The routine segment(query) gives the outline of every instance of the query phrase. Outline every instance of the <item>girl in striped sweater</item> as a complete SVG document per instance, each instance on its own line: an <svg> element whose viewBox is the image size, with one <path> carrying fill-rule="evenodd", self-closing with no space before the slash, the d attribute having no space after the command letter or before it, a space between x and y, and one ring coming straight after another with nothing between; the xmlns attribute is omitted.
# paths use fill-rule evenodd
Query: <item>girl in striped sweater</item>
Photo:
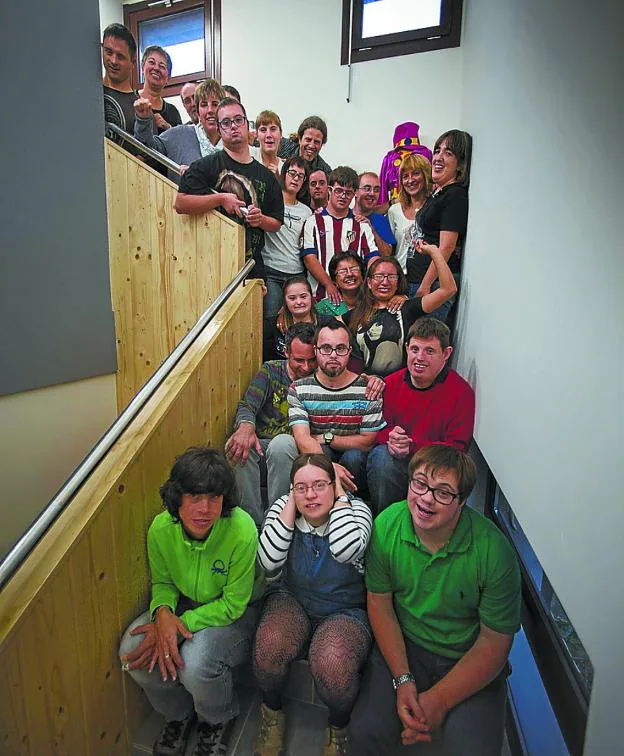
<svg viewBox="0 0 624 756"><path fill-rule="evenodd" d="M284 747L284 719L281 696L291 662L308 650L310 668L319 695L330 709L324 756L343 753L346 741L346 726L359 688L359 672L369 652L372 637L366 611L363 559L371 532L372 520L370 511L363 501L346 495L330 461L322 454L302 454L293 462L290 493L276 501L268 510L260 537L258 558L271 583L256 636L253 659L255 675L263 696L261 723L256 737L255 752L258 756L277 756Z"/></svg>

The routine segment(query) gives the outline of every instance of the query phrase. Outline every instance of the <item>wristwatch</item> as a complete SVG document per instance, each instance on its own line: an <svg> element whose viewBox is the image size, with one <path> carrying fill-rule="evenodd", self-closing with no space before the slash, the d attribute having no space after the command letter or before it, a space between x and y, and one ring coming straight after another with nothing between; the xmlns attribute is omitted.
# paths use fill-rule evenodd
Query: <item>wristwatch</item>
<svg viewBox="0 0 624 756"><path fill-rule="evenodd" d="M403 684L408 683L406 682L411 682L415 683L415 678L413 674L409 673L405 673L397 677L393 678L392 683L395 691Z"/></svg>
<svg viewBox="0 0 624 756"><path fill-rule="evenodd" d="M323 436L324 440L324 443L330 447L334 437L334 433L330 431L326 431Z"/></svg>
<svg viewBox="0 0 624 756"><path fill-rule="evenodd" d="M341 495L337 497L336 497L335 501L337 502L346 503L350 503L350 499L345 495Z"/></svg>

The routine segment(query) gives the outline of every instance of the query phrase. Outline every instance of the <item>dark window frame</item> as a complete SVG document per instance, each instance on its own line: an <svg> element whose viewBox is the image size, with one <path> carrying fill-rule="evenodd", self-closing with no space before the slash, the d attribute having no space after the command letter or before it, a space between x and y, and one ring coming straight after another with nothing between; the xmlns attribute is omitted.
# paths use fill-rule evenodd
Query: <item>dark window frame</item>
<svg viewBox="0 0 624 756"><path fill-rule="evenodd" d="M442 0L442 21L439 26L367 38L362 38L361 34L363 11L363 0L343 0L341 51L341 65L428 51L458 47L460 43L463 5L463 0ZM350 13L353 4L353 14Z"/></svg>
<svg viewBox="0 0 624 756"><path fill-rule="evenodd" d="M570 666L560 641L545 610L523 558L510 533L507 524L498 514L495 508L497 491L502 492L492 472L488 470L488 477L485 507L485 515L491 519L506 536L517 554L522 576L522 624L549 698L552 707L569 751L574 756L582 756L584 744L589 704ZM513 753L517 753L516 749L519 745L518 733L515 733ZM508 700L508 714L511 713Z"/></svg>
<svg viewBox="0 0 624 756"><path fill-rule="evenodd" d="M184 84L201 80L210 77L220 81L221 77L221 0L176 0L167 7L164 2L154 5L152 0L124 6L124 24L134 35L138 48L139 44L138 26L141 22L158 18L163 18L185 11L201 7L204 11L204 70L181 76L172 77L163 91L163 97L169 97L178 95ZM134 77L136 89L140 88L140 62L138 52L134 68Z"/></svg>

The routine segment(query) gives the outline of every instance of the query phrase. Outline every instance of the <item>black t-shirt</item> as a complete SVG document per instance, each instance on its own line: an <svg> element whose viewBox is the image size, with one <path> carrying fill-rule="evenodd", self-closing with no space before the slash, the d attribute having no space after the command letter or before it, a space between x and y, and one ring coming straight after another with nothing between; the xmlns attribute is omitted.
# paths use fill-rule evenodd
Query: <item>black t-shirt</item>
<svg viewBox="0 0 624 756"><path fill-rule="evenodd" d="M255 159L248 163L240 163L231 158L225 150L220 150L192 163L182 177L179 189L180 193L194 195L205 195L214 191L233 193L247 205L254 204L266 215L276 219L283 223L284 215L284 204L281 188L274 174ZM244 220L235 215L229 215L220 207L220 212L241 224L245 225L247 259L253 257L256 261L256 266L252 272L253 277L264 277L264 267L262 261L261 252L264 246L264 231L244 224Z"/></svg>
<svg viewBox="0 0 624 756"><path fill-rule="evenodd" d="M174 105L163 100L163 108L159 110L154 109L153 112L161 115L168 124L172 127L182 124L180 113ZM158 134L162 133L165 129L158 128Z"/></svg>
<svg viewBox="0 0 624 756"><path fill-rule="evenodd" d="M414 298L406 301L398 313L393 314L384 308L377 309L368 325L359 329L355 335L358 354L363 363L363 372L385 377L405 365L405 353L404 346L407 333L410 327L416 319L424 315L421 298ZM353 310L343 315L344 322L349 326Z"/></svg>
<svg viewBox="0 0 624 756"><path fill-rule="evenodd" d="M103 85L104 109L105 122L110 122L122 129L131 135L134 135L134 129L135 113L133 105L138 96L135 91L129 92L122 92ZM111 132L106 134L111 140L124 147L134 154L139 154L138 150L134 149L115 133Z"/></svg>
<svg viewBox="0 0 624 756"><path fill-rule="evenodd" d="M415 221L420 228L427 243L439 246L441 231L458 232L458 246L449 259L449 266L454 273L459 273L460 267L460 251L466 231L468 211L468 196L466 188L458 184L449 184L433 194L418 212ZM417 254L413 257L407 257L407 280L420 282L424 276L431 261L428 256Z"/></svg>

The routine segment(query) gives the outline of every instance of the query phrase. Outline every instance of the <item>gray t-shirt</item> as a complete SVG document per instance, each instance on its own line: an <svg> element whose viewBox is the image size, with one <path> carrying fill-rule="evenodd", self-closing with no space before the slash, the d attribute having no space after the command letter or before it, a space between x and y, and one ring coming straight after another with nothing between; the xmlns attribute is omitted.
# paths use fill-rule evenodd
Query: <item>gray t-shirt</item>
<svg viewBox="0 0 624 756"><path fill-rule="evenodd" d="M284 221L278 232L265 232L265 246L262 254L265 266L284 273L295 275L303 272L304 267L299 254L301 234L305 220L312 215L311 209L301 202L297 201L295 205L284 204Z"/></svg>

